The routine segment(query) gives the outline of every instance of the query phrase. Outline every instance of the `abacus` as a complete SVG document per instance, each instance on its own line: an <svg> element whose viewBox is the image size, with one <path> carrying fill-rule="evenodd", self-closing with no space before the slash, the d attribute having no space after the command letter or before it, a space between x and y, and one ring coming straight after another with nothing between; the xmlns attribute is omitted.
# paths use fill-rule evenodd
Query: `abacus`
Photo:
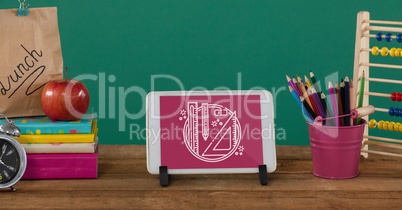
<svg viewBox="0 0 402 210"><path fill-rule="evenodd" d="M378 112L383 112L388 114L392 117L402 117L402 103L399 109L397 103L402 101L402 93L396 92L389 93L369 92L369 84L373 82L389 84L402 84L402 80L396 80L384 78L376 78L370 77L370 66L377 70L385 71L395 69L402 69L402 22L377 20L370 20L370 12L363 11L358 13L357 20L356 34L353 83L354 87L359 87L360 80L364 81L363 107L369 105L369 97L382 97L388 98L396 104L395 107L385 108L374 106L374 110ZM367 121L361 151L363 156L367 157L369 153L402 157L402 153L397 153L398 150L402 150L402 139L389 138L382 136L375 136L369 135L370 130L377 129L387 132L402 132L402 119L397 122L398 118L393 121L370 119L368 115L363 118ZM400 58L399 65L390 64L390 62L379 63L371 62L369 57L380 57ZM375 145L380 150L376 150L369 149L369 145ZM380 148L391 148L396 150L391 151L381 151ZM376 44L370 48L370 38ZM359 88L356 88L356 99L359 94ZM396 45L390 48L382 45ZM352 104L351 108L356 108L356 104Z"/></svg>

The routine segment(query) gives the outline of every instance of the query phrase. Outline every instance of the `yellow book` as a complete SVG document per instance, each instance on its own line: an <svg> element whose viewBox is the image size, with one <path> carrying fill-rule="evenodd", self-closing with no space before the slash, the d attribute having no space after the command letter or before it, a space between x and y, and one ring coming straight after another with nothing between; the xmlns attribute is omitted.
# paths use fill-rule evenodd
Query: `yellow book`
<svg viewBox="0 0 402 210"><path fill-rule="evenodd" d="M95 153L98 144L98 140L96 137L95 140L96 141L87 143L88 142L82 143L35 143L21 144L25 150L27 154L38 153L42 153L40 154L47 153Z"/></svg>

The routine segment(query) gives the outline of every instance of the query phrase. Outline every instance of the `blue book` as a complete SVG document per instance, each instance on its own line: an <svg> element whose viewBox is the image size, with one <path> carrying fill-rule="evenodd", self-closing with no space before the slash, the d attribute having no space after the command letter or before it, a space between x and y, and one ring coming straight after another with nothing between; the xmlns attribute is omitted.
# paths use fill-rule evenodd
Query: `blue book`
<svg viewBox="0 0 402 210"><path fill-rule="evenodd" d="M95 115L92 108L79 120L75 121L57 121L49 119L47 116L27 117L9 118L14 121L14 124L20 128L22 134L90 134L93 126L96 126L96 123L93 122L96 121ZM2 124L6 121L4 119L0 119L0 124Z"/></svg>

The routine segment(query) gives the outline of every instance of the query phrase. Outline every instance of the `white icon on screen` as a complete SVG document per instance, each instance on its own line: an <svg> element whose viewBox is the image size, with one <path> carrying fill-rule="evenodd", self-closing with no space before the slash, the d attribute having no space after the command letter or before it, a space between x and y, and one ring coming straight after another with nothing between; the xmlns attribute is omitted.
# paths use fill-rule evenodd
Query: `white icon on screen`
<svg viewBox="0 0 402 210"><path fill-rule="evenodd" d="M180 114L181 120L186 119L183 130L184 142L187 148L193 155L195 157L204 162L219 162L228 158L234 154L238 155L239 153L235 151L238 150L241 140L241 126L237 117L236 112L229 109L228 108L218 104L214 104L193 102L187 102L187 110L182 110ZM242 153L244 149L242 146Z"/></svg>

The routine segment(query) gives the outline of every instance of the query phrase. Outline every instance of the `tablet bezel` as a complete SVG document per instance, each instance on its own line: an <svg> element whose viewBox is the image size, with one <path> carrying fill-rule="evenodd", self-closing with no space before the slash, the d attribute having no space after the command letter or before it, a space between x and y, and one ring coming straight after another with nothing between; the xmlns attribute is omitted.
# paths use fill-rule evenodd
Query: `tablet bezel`
<svg viewBox="0 0 402 210"><path fill-rule="evenodd" d="M160 116L160 96L201 96L226 95L230 96L239 95L260 95L261 116L269 116L266 118L261 120L262 129L270 127L272 129L269 137L262 135L263 157L263 162L267 167L267 172L270 173L276 170L276 165L275 133L274 124L274 112L272 95L269 91L263 90L226 90L222 91L170 91L150 92L146 98L146 126L147 132L146 143L147 169L150 174L159 174L159 168L161 165L161 142L156 135L151 135L153 130L154 131L160 130L160 120L153 117L154 116ZM210 174L233 173L258 173L258 165L254 168L217 168L195 169L168 169L168 174Z"/></svg>

